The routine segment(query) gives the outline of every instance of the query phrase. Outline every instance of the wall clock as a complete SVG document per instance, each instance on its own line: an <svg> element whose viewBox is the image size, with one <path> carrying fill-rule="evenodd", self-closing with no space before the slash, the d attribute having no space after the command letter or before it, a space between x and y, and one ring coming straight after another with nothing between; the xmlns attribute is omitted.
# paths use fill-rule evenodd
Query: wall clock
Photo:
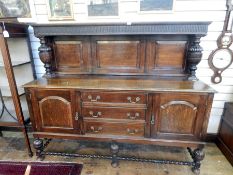
<svg viewBox="0 0 233 175"><path fill-rule="evenodd" d="M231 49L229 48L231 45L233 41L232 28L232 24L233 16L231 12L232 12L233 7L232 0L228 0L227 3L227 7L226 18L224 24L223 31L220 35L217 40L217 44L218 48L212 51L208 59L208 63L210 67L213 71L214 73L211 78L211 81L216 84L220 83L222 81L222 77L221 75L224 70L225 70L232 64L233 60L233 53Z"/></svg>

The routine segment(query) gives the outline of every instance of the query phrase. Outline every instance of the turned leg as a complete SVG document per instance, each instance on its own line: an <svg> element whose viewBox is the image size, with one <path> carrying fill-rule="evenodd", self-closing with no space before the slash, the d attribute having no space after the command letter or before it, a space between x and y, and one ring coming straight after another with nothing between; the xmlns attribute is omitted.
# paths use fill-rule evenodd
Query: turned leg
<svg viewBox="0 0 233 175"><path fill-rule="evenodd" d="M38 159L43 160L44 156L43 154L42 156L43 148L44 148L43 141L42 139L36 138L33 143L33 145L36 150L36 155Z"/></svg>
<svg viewBox="0 0 233 175"><path fill-rule="evenodd" d="M116 143L112 143L110 149L111 149L112 157L112 164L111 162L112 167L115 167L113 168L118 167L119 163L119 159L118 161L117 156L119 151L119 147Z"/></svg>
<svg viewBox="0 0 233 175"><path fill-rule="evenodd" d="M191 157L192 155L193 163L194 163L192 169L193 172L198 175L199 173L200 175L200 171L201 161L204 159L205 155L205 154L202 148L198 148L192 151L189 147L188 149L189 150Z"/></svg>

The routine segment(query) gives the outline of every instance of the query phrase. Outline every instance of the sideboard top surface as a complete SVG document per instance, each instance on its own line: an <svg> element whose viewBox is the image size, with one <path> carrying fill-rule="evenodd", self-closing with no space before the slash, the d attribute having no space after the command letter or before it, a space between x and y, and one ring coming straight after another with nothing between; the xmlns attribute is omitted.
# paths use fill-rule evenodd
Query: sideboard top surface
<svg viewBox="0 0 233 175"><path fill-rule="evenodd" d="M24 87L41 88L60 88L64 89L69 88L75 89L98 90L123 90L128 91L126 90L134 91L132 90L139 91L164 92L168 91L173 92L192 92L213 93L216 91L204 83L200 81L194 81L172 80L157 80L149 79L135 78L130 78L118 76L100 77L94 76L84 76L82 77L68 78L64 77L64 78L59 77L55 78L41 78L37 80L31 82L24 85Z"/></svg>

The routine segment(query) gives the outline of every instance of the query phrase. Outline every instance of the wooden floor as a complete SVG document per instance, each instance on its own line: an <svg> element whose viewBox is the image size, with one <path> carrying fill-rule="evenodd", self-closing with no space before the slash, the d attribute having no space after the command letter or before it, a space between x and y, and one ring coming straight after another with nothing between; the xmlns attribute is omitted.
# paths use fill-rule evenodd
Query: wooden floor
<svg viewBox="0 0 233 175"><path fill-rule="evenodd" d="M84 164L82 175L193 175L193 174L189 166L166 165L147 163L132 162L126 161L121 161L119 168L112 168L110 164L110 160L99 160L99 159L59 157L47 156L44 161L65 162L75 162L79 163ZM122 144L120 146L122 155L152 158L178 160L191 160L189 154L185 149L165 147L158 147L152 146L138 145ZM8 132L3 134L5 136L0 138L0 160L25 161L38 161L35 156L29 158L26 151L24 147L24 140L17 134ZM233 168L230 164L222 154L215 144L207 144L205 149L206 155L201 168L201 175L233 175ZM47 149L53 151L64 151L72 153L102 154L109 154L109 145L105 143L80 142L76 141L67 141L53 140L49 145Z"/></svg>

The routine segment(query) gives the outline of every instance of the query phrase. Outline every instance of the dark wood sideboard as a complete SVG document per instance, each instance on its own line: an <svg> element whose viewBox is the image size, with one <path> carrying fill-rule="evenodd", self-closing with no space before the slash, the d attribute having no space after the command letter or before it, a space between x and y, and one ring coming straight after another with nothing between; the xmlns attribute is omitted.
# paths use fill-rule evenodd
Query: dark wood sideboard
<svg viewBox="0 0 233 175"><path fill-rule="evenodd" d="M37 155L41 157L53 153L47 153L44 149L51 138L73 139L111 142L112 160L112 165L117 166L120 158L117 154L119 150L117 143L122 142L128 143L188 147L194 162L161 161L160 163L184 164L192 166L195 173L199 173L200 167L200 162L204 157L203 146L206 135L209 116L213 98L214 90L198 80L195 75L196 65L201 61L202 49L199 44L201 37L206 35L209 23L135 23L128 25L120 24L102 24L74 25L70 24L44 25L34 25L35 36L39 37L41 44L39 51L40 59L45 65L46 73L43 78L26 84L25 88L35 137L34 146L37 150ZM48 138L44 144L42 138Z"/></svg>
<svg viewBox="0 0 233 175"><path fill-rule="evenodd" d="M223 153L232 165L233 167L233 103L231 102L227 102L226 104L225 102L225 107L223 115L221 120L218 137L216 142L218 146Z"/></svg>

